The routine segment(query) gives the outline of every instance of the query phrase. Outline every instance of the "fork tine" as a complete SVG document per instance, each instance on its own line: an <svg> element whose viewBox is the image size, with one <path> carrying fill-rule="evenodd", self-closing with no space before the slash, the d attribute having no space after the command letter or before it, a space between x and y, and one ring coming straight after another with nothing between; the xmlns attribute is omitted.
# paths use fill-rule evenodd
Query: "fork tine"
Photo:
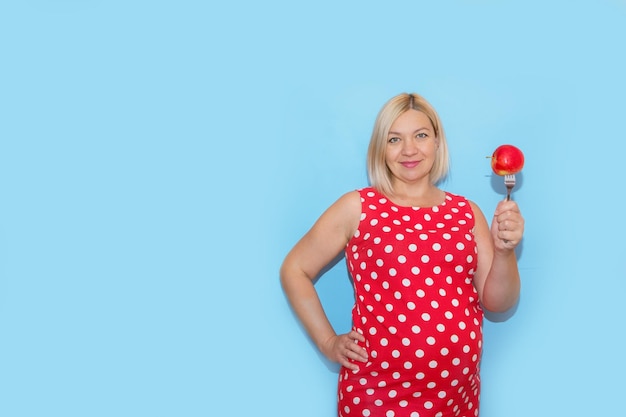
<svg viewBox="0 0 626 417"><path fill-rule="evenodd" d="M514 174L504 175L504 182L507 189L507 201L511 199L511 192L515 185L516 179Z"/></svg>

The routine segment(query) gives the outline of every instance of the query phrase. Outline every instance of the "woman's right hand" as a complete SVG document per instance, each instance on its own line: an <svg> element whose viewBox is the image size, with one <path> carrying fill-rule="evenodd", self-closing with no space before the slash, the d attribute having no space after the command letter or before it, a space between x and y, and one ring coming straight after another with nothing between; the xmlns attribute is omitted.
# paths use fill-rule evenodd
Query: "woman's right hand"
<svg viewBox="0 0 626 417"><path fill-rule="evenodd" d="M363 335L353 330L346 334L336 335L328 339L320 348L323 354L330 360L338 363L344 367L351 370L357 371L360 367L354 361L366 363L368 360L368 354L364 347L360 346L358 342L364 343L365 339Z"/></svg>

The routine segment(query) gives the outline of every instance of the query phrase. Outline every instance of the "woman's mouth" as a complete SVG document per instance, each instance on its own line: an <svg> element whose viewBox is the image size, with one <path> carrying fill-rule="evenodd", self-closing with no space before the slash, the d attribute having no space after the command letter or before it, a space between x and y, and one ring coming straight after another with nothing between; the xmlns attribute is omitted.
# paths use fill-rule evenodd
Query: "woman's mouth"
<svg viewBox="0 0 626 417"><path fill-rule="evenodd" d="M412 168L416 167L419 163L419 161L403 161L405 162L401 162L401 166L402 165L406 168Z"/></svg>

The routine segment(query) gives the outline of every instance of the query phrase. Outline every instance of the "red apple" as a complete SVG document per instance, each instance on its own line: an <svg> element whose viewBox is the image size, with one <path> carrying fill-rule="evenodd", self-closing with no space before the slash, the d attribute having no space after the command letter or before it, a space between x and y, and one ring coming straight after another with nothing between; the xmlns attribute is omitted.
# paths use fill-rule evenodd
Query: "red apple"
<svg viewBox="0 0 626 417"><path fill-rule="evenodd" d="M524 155L520 149L510 144L506 144L498 147L493 153L491 159L491 166L494 172L498 175L503 176L517 173L522 170L524 163Z"/></svg>

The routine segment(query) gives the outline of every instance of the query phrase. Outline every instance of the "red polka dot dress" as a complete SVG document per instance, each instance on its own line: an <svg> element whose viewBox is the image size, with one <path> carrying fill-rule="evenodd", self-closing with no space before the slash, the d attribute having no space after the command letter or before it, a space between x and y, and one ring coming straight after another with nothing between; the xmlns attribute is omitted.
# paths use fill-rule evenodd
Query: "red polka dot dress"
<svg viewBox="0 0 626 417"><path fill-rule="evenodd" d="M443 204L426 208L397 206L373 188L365 188L360 191L362 212L358 229L346 247L346 259L355 289L355 304L352 311L354 329L365 336L364 346L369 356L368 363L359 363L359 371L340 370L338 392L338 416L343 417L465 417L478 415L480 387L479 369L482 345L482 327L483 313L472 281L477 262L477 252L472 230L474 226L473 211L465 198L447 192Z"/></svg>

